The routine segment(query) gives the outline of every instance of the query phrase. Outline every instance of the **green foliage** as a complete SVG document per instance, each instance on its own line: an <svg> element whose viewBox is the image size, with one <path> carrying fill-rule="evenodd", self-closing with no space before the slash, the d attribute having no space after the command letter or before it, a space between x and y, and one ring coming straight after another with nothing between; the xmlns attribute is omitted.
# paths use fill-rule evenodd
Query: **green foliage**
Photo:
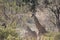
<svg viewBox="0 0 60 40"><path fill-rule="evenodd" d="M48 33L42 36L42 39L45 40L60 40L60 33L52 32L50 33Z"/></svg>
<svg viewBox="0 0 60 40"><path fill-rule="evenodd" d="M10 34L7 38L7 40L19 40L19 38L14 37L11 35Z"/></svg>
<svg viewBox="0 0 60 40"><path fill-rule="evenodd" d="M54 39L55 40L60 40L60 34L57 34Z"/></svg>
<svg viewBox="0 0 60 40"><path fill-rule="evenodd" d="M5 29L5 27L0 25L0 40L19 40L18 34L17 34L16 30L16 26L17 24L16 23L17 19L15 17L15 21L14 19L12 23L9 23L5 18L1 16L0 20L1 24L4 22L5 22L7 27ZM12 19L13 19L13 18L12 17ZM10 20L10 22L11 22L11 21ZM7 24L7 22L8 22L8 23Z"/></svg>
<svg viewBox="0 0 60 40"><path fill-rule="evenodd" d="M0 39L1 39L5 40L3 39L9 40L13 40L11 39L15 40L18 40L19 39L18 34L17 34L15 29L11 28L0 28Z"/></svg>

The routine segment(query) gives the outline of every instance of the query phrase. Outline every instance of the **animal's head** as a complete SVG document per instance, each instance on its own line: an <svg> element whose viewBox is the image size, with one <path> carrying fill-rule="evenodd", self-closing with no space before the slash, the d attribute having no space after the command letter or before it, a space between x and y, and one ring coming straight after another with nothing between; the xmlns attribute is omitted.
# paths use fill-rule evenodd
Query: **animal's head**
<svg viewBox="0 0 60 40"><path fill-rule="evenodd" d="M35 14L34 15L33 13L31 17L35 16Z"/></svg>

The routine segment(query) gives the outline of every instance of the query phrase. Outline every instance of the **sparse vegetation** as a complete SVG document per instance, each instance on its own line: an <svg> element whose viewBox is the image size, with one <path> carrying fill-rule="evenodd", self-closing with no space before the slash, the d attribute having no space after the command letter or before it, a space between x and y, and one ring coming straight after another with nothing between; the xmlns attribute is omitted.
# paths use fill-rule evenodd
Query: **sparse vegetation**
<svg viewBox="0 0 60 40"><path fill-rule="evenodd" d="M0 40L35 40L38 38L36 37L37 38L31 37L31 34L35 32L36 33L35 30L36 31L38 32L39 31L41 34L40 36L41 40L60 40L60 0L0 0ZM41 32L45 30L46 28L47 33L43 35L42 33L44 32ZM28 31L27 28L28 26L29 28L29 32L27 32L27 33L28 34L26 38L26 31ZM35 16L36 18L36 19L32 18ZM37 18L38 22L36 22L36 21ZM38 34L35 34L35 36L36 35ZM36 30L38 29L38 31Z"/></svg>

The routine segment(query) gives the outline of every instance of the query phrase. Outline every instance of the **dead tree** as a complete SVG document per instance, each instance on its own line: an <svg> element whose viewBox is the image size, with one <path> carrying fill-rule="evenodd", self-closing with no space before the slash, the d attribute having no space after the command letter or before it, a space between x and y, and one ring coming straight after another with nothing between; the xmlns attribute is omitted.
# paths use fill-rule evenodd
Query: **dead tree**
<svg viewBox="0 0 60 40"><path fill-rule="evenodd" d="M60 12L60 7L57 6L59 5L56 5L52 7L53 8L48 7L54 14L56 18L56 26L58 29L59 32L60 30L60 18L59 20ZM54 9L55 6L56 9Z"/></svg>

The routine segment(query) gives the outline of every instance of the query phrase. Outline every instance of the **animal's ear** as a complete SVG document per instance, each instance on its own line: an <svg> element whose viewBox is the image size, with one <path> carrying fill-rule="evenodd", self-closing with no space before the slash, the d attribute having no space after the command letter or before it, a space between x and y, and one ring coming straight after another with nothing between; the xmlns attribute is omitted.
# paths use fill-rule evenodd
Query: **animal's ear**
<svg viewBox="0 0 60 40"><path fill-rule="evenodd" d="M33 17L35 15L33 14L30 16Z"/></svg>
<svg viewBox="0 0 60 40"><path fill-rule="evenodd" d="M33 17L33 15L30 16Z"/></svg>

